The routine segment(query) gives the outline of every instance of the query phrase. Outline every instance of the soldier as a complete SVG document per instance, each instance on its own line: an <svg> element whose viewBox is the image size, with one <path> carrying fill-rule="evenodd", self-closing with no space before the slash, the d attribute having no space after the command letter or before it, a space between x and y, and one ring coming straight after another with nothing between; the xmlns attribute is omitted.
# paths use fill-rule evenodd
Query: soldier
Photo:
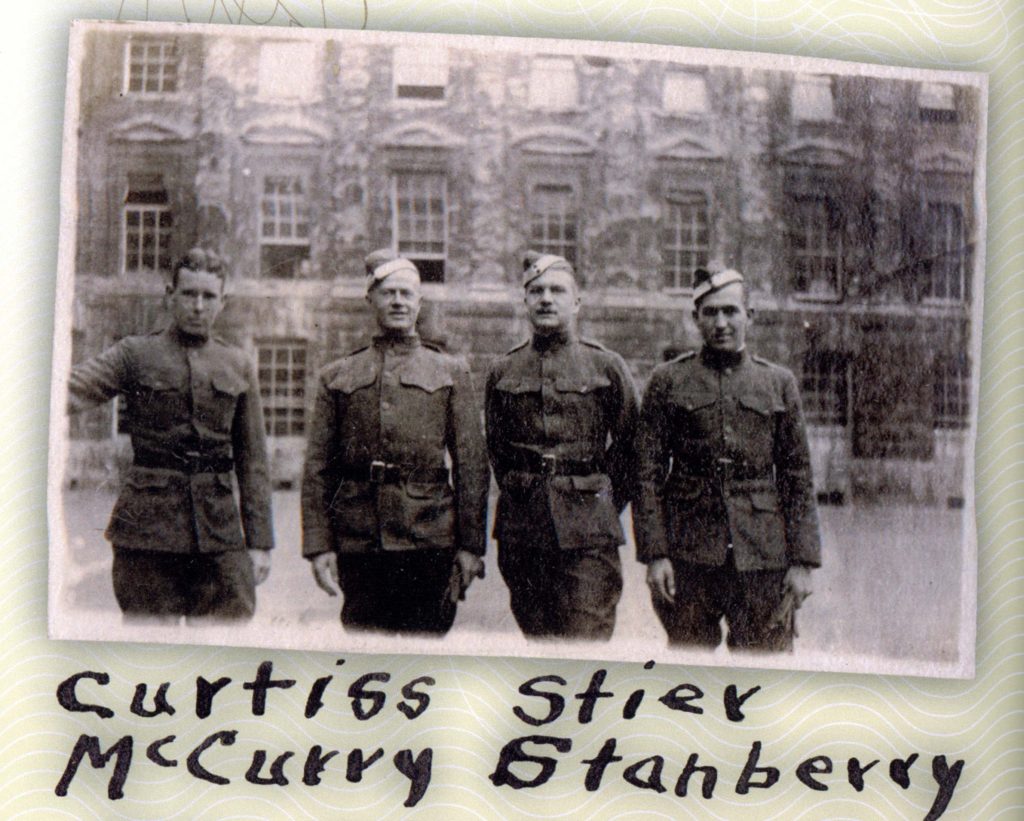
<svg viewBox="0 0 1024 821"><path fill-rule="evenodd" d="M176 621L179 616L246 620L254 614L256 586L268 578L273 540L270 488L260 396L252 364L244 352L210 334L213 324L225 304L223 263L211 252L193 248L175 268L165 297L171 325L160 333L125 338L91 360L73 368L69 383L69 413L124 395L127 402L126 419L134 458L113 510L106 536L113 545L113 588L125 617ZM240 505L236 502L231 473L237 480Z"/></svg>
<svg viewBox="0 0 1024 821"><path fill-rule="evenodd" d="M596 343L577 337L575 321L581 304L572 265L562 257L529 252L524 262L525 302L533 338L512 349L494 364L486 383L485 409L488 449L500 491L494 533L498 541L500 570L509 590L513 615L525 636L609 640L623 583L618 548L625 540L619 517L631 497L632 445L638 410L635 386L621 357Z"/></svg>
<svg viewBox="0 0 1024 821"><path fill-rule="evenodd" d="M705 343L699 353L689 352L655 369L645 393L638 442L640 492L633 514L638 559L646 564L653 605L672 643L716 647L721 641L720 618L727 619L729 647L778 651L792 649L795 609L809 593L809 571L820 564L820 541L807 442L796 381L791 371L748 353L744 342L753 315L741 274L731 269L713 273L698 269L694 285L694 318Z"/></svg>
<svg viewBox="0 0 1024 821"><path fill-rule="evenodd" d="M420 340L415 328L421 301L420 277L414 264L387 251L375 251L366 258L367 294L379 331L372 344L326 366L321 372L309 434L302 490L303 555L311 561L315 582L330 595L344 594L340 620L348 628L404 633L446 634L454 621L456 604L475 577L484 575L485 525L489 475L478 410L467 363Z"/></svg>

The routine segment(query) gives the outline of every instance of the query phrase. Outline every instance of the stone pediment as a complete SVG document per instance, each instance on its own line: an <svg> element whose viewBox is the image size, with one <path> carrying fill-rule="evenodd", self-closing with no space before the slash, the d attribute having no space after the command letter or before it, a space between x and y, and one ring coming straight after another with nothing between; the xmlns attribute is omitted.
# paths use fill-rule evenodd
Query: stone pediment
<svg viewBox="0 0 1024 821"><path fill-rule="evenodd" d="M451 149L465 146L465 139L452 130L436 123L424 120L404 123L389 128L379 136L379 145L390 148L439 149Z"/></svg>
<svg viewBox="0 0 1024 821"><path fill-rule="evenodd" d="M322 125L307 118L291 115L260 118L249 123L242 132L242 139L248 144L273 145L282 145L304 147L320 147L328 142L330 135L329 130Z"/></svg>
<svg viewBox="0 0 1024 821"><path fill-rule="evenodd" d="M125 122L116 128L113 132L114 139L131 142L177 142L186 141L194 138L194 133L191 129L183 128L181 124L169 118L149 117L136 117Z"/></svg>
<svg viewBox="0 0 1024 821"><path fill-rule="evenodd" d="M915 155L914 164L920 171L949 173L970 174L973 168L972 158L969 154L946 147L939 147L920 151Z"/></svg>
<svg viewBox="0 0 1024 821"><path fill-rule="evenodd" d="M525 130L513 135L511 142L513 147L526 154L568 156L584 156L593 154L596 150L596 144L592 137L581 131L566 127L550 126Z"/></svg>
<svg viewBox="0 0 1024 821"><path fill-rule="evenodd" d="M806 165L839 167L861 159L860 152L837 140L822 138L795 140L778 151L779 159L785 162Z"/></svg>
<svg viewBox="0 0 1024 821"><path fill-rule="evenodd" d="M661 160L705 161L722 159L723 154L721 148L716 142L691 135L686 135L681 137L676 136L669 140L662 141L654 147L654 156Z"/></svg>

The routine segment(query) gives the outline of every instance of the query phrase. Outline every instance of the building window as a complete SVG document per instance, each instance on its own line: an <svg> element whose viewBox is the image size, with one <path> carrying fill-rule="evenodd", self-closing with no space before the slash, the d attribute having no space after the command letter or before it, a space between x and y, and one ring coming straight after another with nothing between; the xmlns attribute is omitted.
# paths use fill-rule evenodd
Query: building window
<svg viewBox="0 0 1024 821"><path fill-rule="evenodd" d="M574 266L578 263L578 232L579 227L575 193L572 186L565 184L538 184L532 188L529 205L531 223L530 238L530 247L539 252L562 256Z"/></svg>
<svg viewBox="0 0 1024 821"><path fill-rule="evenodd" d="M934 377L933 390L933 414L934 426L939 429L961 429L966 427L968 422L970 387L970 369L965 355L944 357L937 360Z"/></svg>
<svg viewBox="0 0 1024 821"><path fill-rule="evenodd" d="M166 94L178 92L178 85L180 59L174 40L132 40L126 46L125 92L136 94Z"/></svg>
<svg viewBox="0 0 1024 821"><path fill-rule="evenodd" d="M449 73L448 52L444 49L404 46L395 48L393 55L393 69L395 96L400 99L435 101L444 100Z"/></svg>
<svg viewBox="0 0 1024 821"><path fill-rule="evenodd" d="M304 178L293 175L269 175L264 177L261 204L261 272L263 276L293 278L300 276L308 262L310 254L309 210Z"/></svg>
<svg viewBox="0 0 1024 821"><path fill-rule="evenodd" d="M958 113L956 107L956 88L949 83L925 82L918 87L918 107L919 119L923 122L932 122L953 123L958 121Z"/></svg>
<svg viewBox="0 0 1024 821"><path fill-rule="evenodd" d="M552 110L563 110L576 108L578 104L578 83L574 60L570 57L535 57L531 62L529 78L529 107L534 108Z"/></svg>
<svg viewBox="0 0 1024 821"><path fill-rule="evenodd" d="M270 100L303 102L316 99L318 90L317 75L319 63L317 59L316 44L309 42L286 41L282 42L264 42L260 47L258 74L259 97Z"/></svg>
<svg viewBox="0 0 1024 821"><path fill-rule="evenodd" d="M789 238L794 289L797 294L821 298L837 298L841 291L843 248L843 224L842 215L837 202L830 197L815 195L791 196Z"/></svg>
<svg viewBox="0 0 1024 821"><path fill-rule="evenodd" d="M962 209L956 203L933 202L926 205L926 219L924 231L924 258L921 263L924 298L949 301L964 301L967 297L967 280L969 252L964 227Z"/></svg>
<svg viewBox="0 0 1024 821"><path fill-rule="evenodd" d="M129 273L169 271L171 266L171 242L173 221L168 192L165 188L162 175L147 173L143 174L129 174L128 187L124 202L122 218L123 248L123 270Z"/></svg>
<svg viewBox="0 0 1024 821"><path fill-rule="evenodd" d="M691 115L700 115L707 112L708 106L706 79L703 75L692 72L672 71L665 75L663 85L663 98L662 102L664 111L674 114Z"/></svg>
<svg viewBox="0 0 1024 821"><path fill-rule="evenodd" d="M447 180L443 174L420 172L401 172L392 177L392 210L393 242L396 252L416 263L423 282L444 282L447 251Z"/></svg>
<svg viewBox="0 0 1024 821"><path fill-rule="evenodd" d="M793 117L799 121L832 121L835 117L833 77L825 75L816 75L798 74L795 78L792 90L792 109Z"/></svg>
<svg viewBox="0 0 1024 821"><path fill-rule="evenodd" d="M803 364L802 381L802 393L805 417L808 423L822 425L846 426L848 421L849 401L848 362L846 357L834 351L811 351L806 354Z"/></svg>
<svg viewBox="0 0 1024 821"><path fill-rule="evenodd" d="M302 340L265 340L257 342L258 356L258 378L267 435L272 437L301 436L305 434L306 408L307 344Z"/></svg>
<svg viewBox="0 0 1024 821"><path fill-rule="evenodd" d="M708 201L706 195L700 192L680 192L671 194L667 199L661 237L662 273L664 287L672 289L690 287L694 269L707 266L709 255L709 224Z"/></svg>

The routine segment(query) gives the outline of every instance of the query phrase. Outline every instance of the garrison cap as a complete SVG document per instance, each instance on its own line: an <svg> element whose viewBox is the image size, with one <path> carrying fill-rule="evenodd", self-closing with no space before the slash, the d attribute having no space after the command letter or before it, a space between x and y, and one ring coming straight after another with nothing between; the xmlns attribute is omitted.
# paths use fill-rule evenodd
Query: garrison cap
<svg viewBox="0 0 1024 821"><path fill-rule="evenodd" d="M365 257L365 264L367 276L366 289L368 293L379 283L392 274L404 270L412 271L419 278L419 272L414 263L407 259L400 257L389 249L378 249Z"/></svg>
<svg viewBox="0 0 1024 821"><path fill-rule="evenodd" d="M562 270L575 277L575 272L571 264L564 257L551 254L541 254L535 251L527 251L523 261L524 270L522 280L523 288L527 286L535 279L549 270Z"/></svg>
<svg viewBox="0 0 1024 821"><path fill-rule="evenodd" d="M744 277L737 271L733 269L720 270L713 273L703 268L699 268L694 272L693 293L693 300L695 304L710 294L718 291L730 284L744 282Z"/></svg>

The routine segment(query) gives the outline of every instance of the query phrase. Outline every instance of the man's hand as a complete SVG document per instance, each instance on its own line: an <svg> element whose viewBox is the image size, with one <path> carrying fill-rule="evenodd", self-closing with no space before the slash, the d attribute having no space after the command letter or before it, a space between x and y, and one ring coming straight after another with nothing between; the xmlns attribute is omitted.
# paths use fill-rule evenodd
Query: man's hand
<svg viewBox="0 0 1024 821"><path fill-rule="evenodd" d="M676 590L674 572L670 559L663 557L654 560L649 563L647 569L647 584L651 591L659 598L665 602L675 604Z"/></svg>
<svg viewBox="0 0 1024 821"><path fill-rule="evenodd" d="M784 581L784 587L788 587L792 592L794 596L795 604L797 607L812 593L810 576L812 568L804 565L793 565L788 568Z"/></svg>
<svg viewBox="0 0 1024 821"><path fill-rule="evenodd" d="M271 554L269 550L257 550L248 550L252 564L254 576L254 582L257 586L261 584L268 578L271 567Z"/></svg>
<svg viewBox="0 0 1024 821"><path fill-rule="evenodd" d="M474 578L485 578L485 564L479 556L464 550L459 550L455 555L455 566L458 570L460 575L458 591L453 584L450 592L450 596L453 603L459 600L465 600L465 594Z"/></svg>
<svg viewBox="0 0 1024 821"><path fill-rule="evenodd" d="M337 596L340 592L338 577L337 557L333 551L317 554L311 561L311 568L317 585L330 596Z"/></svg>

